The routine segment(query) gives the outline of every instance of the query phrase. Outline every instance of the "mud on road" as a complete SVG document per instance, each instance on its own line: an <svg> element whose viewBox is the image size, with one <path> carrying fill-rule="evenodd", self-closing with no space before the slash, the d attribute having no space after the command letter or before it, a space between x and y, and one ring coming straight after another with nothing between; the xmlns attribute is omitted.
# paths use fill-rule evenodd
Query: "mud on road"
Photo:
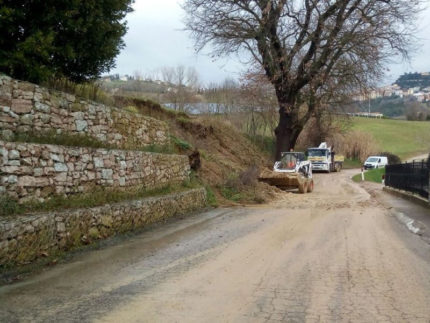
<svg viewBox="0 0 430 323"><path fill-rule="evenodd" d="M314 194L284 193L272 204L259 207L220 209L189 217L135 237L118 245L78 256L70 263L61 265L16 284L0 287L0 321L40 321L153 322L322 322L342 321L363 322L430 322L430 246L409 231L392 217L387 207L350 180L350 172L331 174L317 174Z"/></svg>

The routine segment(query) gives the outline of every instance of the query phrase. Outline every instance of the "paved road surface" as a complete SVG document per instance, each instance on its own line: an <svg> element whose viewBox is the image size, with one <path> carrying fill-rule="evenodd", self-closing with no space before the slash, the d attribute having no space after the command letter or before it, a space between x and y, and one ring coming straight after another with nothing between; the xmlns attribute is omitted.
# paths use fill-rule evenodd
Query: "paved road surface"
<svg viewBox="0 0 430 323"><path fill-rule="evenodd" d="M202 215L191 217L145 233L119 245L77 256L71 263L58 266L19 283L0 288L0 322L26 321L49 322L79 321L112 322L404 322L430 322L430 246L419 237L411 233L392 216L386 206L349 180L350 172L337 174L317 174L315 193L303 195L287 193L276 203L260 207L215 210Z"/></svg>

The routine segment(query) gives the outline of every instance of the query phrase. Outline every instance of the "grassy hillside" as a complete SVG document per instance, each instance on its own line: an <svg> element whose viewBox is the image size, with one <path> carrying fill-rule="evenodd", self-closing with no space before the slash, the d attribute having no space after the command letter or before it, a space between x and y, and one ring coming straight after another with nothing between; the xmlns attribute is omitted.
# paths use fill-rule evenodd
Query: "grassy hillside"
<svg viewBox="0 0 430 323"><path fill-rule="evenodd" d="M352 126L354 130L359 130L371 134L379 145L380 150L394 153L403 159L421 154L428 153L430 150L430 122L409 121L384 119L352 118Z"/></svg>

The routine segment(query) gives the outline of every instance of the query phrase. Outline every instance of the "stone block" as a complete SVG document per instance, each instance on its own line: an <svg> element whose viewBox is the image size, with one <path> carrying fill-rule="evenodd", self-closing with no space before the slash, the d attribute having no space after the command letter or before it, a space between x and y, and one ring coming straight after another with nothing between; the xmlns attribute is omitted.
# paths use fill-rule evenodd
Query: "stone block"
<svg viewBox="0 0 430 323"><path fill-rule="evenodd" d="M21 99L14 99L12 100L11 109L12 111L18 114L26 114L31 112L33 106L31 100Z"/></svg>
<svg viewBox="0 0 430 323"><path fill-rule="evenodd" d="M9 93L9 97L8 95L0 94L0 105L5 106L11 106L12 102L12 98L10 94Z"/></svg>
<svg viewBox="0 0 430 323"><path fill-rule="evenodd" d="M76 129L79 133L80 132L87 130L88 126L88 125L87 121L83 120L77 120L75 121Z"/></svg>
<svg viewBox="0 0 430 323"><path fill-rule="evenodd" d="M3 129L1 132L1 136L6 140L11 140L14 136L14 134L12 130L7 129Z"/></svg>
<svg viewBox="0 0 430 323"><path fill-rule="evenodd" d="M50 155L50 159L54 161L55 162L63 163L64 161L64 156L62 155L55 154L51 153Z"/></svg>
<svg viewBox="0 0 430 323"><path fill-rule="evenodd" d="M87 177L89 181L93 181L96 177L96 173L94 172L87 172Z"/></svg>
<svg viewBox="0 0 430 323"><path fill-rule="evenodd" d="M103 159L98 157L94 157L93 162L94 160L94 166L97 168L102 168L104 167L104 163Z"/></svg>
<svg viewBox="0 0 430 323"><path fill-rule="evenodd" d="M35 107L35 110L46 113L49 113L50 111L50 107L47 105L40 102L35 102L34 109Z"/></svg>
<svg viewBox="0 0 430 323"><path fill-rule="evenodd" d="M7 163L7 165L12 166L21 166L20 160L9 160Z"/></svg>
<svg viewBox="0 0 430 323"><path fill-rule="evenodd" d="M113 170L111 169L103 169L102 172L102 178L106 180L112 180L113 172Z"/></svg>
<svg viewBox="0 0 430 323"><path fill-rule="evenodd" d="M31 114L24 114L26 115L22 115L20 119L21 124L28 125L32 125L33 123L34 116Z"/></svg>
<svg viewBox="0 0 430 323"><path fill-rule="evenodd" d="M15 175L8 175L10 176L6 177L7 178L7 182L10 184L16 184L18 181L18 177Z"/></svg>
<svg viewBox="0 0 430 323"><path fill-rule="evenodd" d="M51 116L47 114L40 114L40 116L39 116L41 121L45 124L48 124L50 122L51 118Z"/></svg>
<svg viewBox="0 0 430 323"><path fill-rule="evenodd" d="M0 168L1 172L7 174L19 174L20 170L20 167L16 166L4 166Z"/></svg>
<svg viewBox="0 0 430 323"><path fill-rule="evenodd" d="M23 177L19 177L18 184L18 186L27 187L34 187L36 183L36 178L31 176L21 176Z"/></svg>
<svg viewBox="0 0 430 323"><path fill-rule="evenodd" d="M34 168L33 173L34 176L36 177L43 176L44 170L43 172L43 168Z"/></svg>
<svg viewBox="0 0 430 323"><path fill-rule="evenodd" d="M19 159L20 157L20 152L17 150L13 150L15 149L11 150L10 150L8 154L8 158L11 159Z"/></svg>
<svg viewBox="0 0 430 323"><path fill-rule="evenodd" d="M49 185L49 179L45 177L22 176L21 176L18 180L18 186L27 187L44 187Z"/></svg>
<svg viewBox="0 0 430 323"><path fill-rule="evenodd" d="M16 120L12 117L9 115L4 114L0 115L0 122L9 123L14 123Z"/></svg>
<svg viewBox="0 0 430 323"><path fill-rule="evenodd" d="M55 181L58 182L66 182L67 180L67 174L66 172L62 172L55 176Z"/></svg>
<svg viewBox="0 0 430 323"><path fill-rule="evenodd" d="M55 163L54 166L55 171L58 172L67 172L68 170L68 168L66 164L62 163Z"/></svg>

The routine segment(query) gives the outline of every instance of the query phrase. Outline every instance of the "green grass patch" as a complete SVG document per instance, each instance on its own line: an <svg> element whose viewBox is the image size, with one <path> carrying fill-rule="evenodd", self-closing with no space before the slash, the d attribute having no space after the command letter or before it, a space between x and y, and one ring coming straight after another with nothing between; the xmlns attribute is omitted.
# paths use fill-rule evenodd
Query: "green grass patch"
<svg viewBox="0 0 430 323"><path fill-rule="evenodd" d="M219 187L220 192L223 197L229 200L236 202L240 201L242 198L242 196L238 189L234 187L224 186L220 186L222 187Z"/></svg>
<svg viewBox="0 0 430 323"><path fill-rule="evenodd" d="M214 207L218 207L218 202L214 193L212 189L209 185L206 185L205 187L207 195L207 201L208 205Z"/></svg>
<svg viewBox="0 0 430 323"><path fill-rule="evenodd" d="M174 146L175 145L178 149L183 151L190 150L192 149L192 145L186 141L176 137L172 135L171 136L171 140Z"/></svg>
<svg viewBox="0 0 430 323"><path fill-rule="evenodd" d="M154 189L149 190L144 187L137 187L126 190L121 190L109 188L97 187L93 189L90 193L83 193L67 196L61 195L57 195L43 202L31 201L20 204L14 199L4 194L0 195L0 216L12 216L26 213L43 212L47 212L68 209L86 208L99 206L107 204L117 203L125 201L169 194L184 191L193 188L201 187L196 180L189 180L180 185L169 185Z"/></svg>
<svg viewBox="0 0 430 323"><path fill-rule="evenodd" d="M382 175L385 175L385 168L377 168L379 169L374 169L367 171L365 171L364 175L365 181L368 181L378 183L382 183ZM357 174L352 178L354 182L361 182L361 174Z"/></svg>
<svg viewBox="0 0 430 323"><path fill-rule="evenodd" d="M93 137L86 134L68 133L64 132L58 133L54 130L48 130L50 131L32 132L15 134L12 138L3 138L8 141L15 142L42 144L48 144L73 147L82 147L110 149L115 149L132 150L165 154L175 154L185 149L183 147L191 147L191 145L180 139L175 137L172 144L160 145L154 144L141 147L121 147L103 142Z"/></svg>
<svg viewBox="0 0 430 323"><path fill-rule="evenodd" d="M360 118L356 117L352 119L352 130L359 130L371 134L379 145L381 151L388 151L399 156L403 159L406 159L421 154L428 153L430 150L430 122L420 121L411 121L387 119L382 119Z"/></svg>
<svg viewBox="0 0 430 323"><path fill-rule="evenodd" d="M84 134L78 134L62 132L63 133L58 133L54 130L50 130L48 131L35 132L21 133L15 134L12 138L8 138L8 141L16 142L20 142L42 144L47 144L67 146L78 147L104 148L111 149L116 148L91 136Z"/></svg>

